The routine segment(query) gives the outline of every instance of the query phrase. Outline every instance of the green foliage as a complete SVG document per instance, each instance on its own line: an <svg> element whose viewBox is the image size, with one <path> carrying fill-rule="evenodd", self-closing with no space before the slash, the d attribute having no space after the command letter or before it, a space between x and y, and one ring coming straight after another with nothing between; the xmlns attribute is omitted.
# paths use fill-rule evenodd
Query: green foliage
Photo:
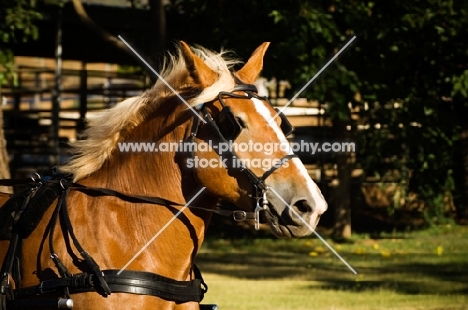
<svg viewBox="0 0 468 310"><path fill-rule="evenodd" d="M285 35L275 48L278 54L277 62L289 64L276 70L281 78L289 80L295 87L291 90L294 95L334 56L332 55L352 37L349 35L345 35L339 28L334 18L332 10L309 3L294 2L289 2L280 10L273 10L270 15L274 18L275 23L279 28L288 29L291 35ZM359 82L355 73L337 61L329 66L334 69L327 68L302 95L315 100L328 103L330 108L331 119L348 120L349 116L347 104L359 86ZM339 88L343 91L335 91Z"/></svg>
<svg viewBox="0 0 468 310"><path fill-rule="evenodd" d="M226 46L237 51L243 59L247 58L252 49L263 41L272 40L273 54L266 54L264 76L288 80L293 86L289 98L304 86L353 35L358 38L300 95L328 104L330 119L342 130L347 125L354 125L351 133L358 142L358 162L369 175L390 173L407 188L402 193L415 192L423 202L428 221L443 221L444 213L454 192L452 171L460 169L460 163L454 162L455 146L460 136L460 125L467 120L461 111L468 106L468 48L465 37L468 26L468 7L452 0L388 1L295 1L291 0L255 1L187 1L173 1L168 8L169 16L181 31L173 36L212 47ZM365 120L370 129L360 130L351 122L349 103L361 110L361 120Z"/></svg>
<svg viewBox="0 0 468 310"><path fill-rule="evenodd" d="M459 138L460 123L466 121L458 112L460 106L466 105L468 92L468 50L464 34L468 26L468 11L463 8L454 9L453 1L426 0L411 4L406 1L379 2L367 1L354 2L337 0L332 3L325 2L310 9L308 4L301 3L301 9L288 7L287 11L274 10L271 14L276 23L292 30L292 35L283 39L277 46L283 48L279 53L296 60L278 62L288 64L281 73L297 87L302 87L353 34L358 38L305 92L306 97L328 103L330 117L335 125L350 121L348 103L361 108L361 117L369 126L369 130L354 130L354 136L359 142L359 162L370 175L392 173L407 189L406 193L417 193L424 204L424 213L428 222L442 222L450 205L454 189L452 171L458 167L454 161L454 146Z"/></svg>
<svg viewBox="0 0 468 310"><path fill-rule="evenodd" d="M468 98L468 70L463 71L459 76L453 76L453 85L452 96L455 96L460 95L465 98Z"/></svg>
<svg viewBox="0 0 468 310"><path fill-rule="evenodd" d="M451 198L454 188L452 171L454 167L454 140L456 140L459 129L452 121L455 116L453 107L446 103L443 114L438 111L440 103L435 101L422 103L417 100L409 98L405 100L390 101L383 105L375 102L374 107L360 114L365 118L370 128L359 132L358 136L361 147L360 163L368 174L379 174L392 173L392 181L401 183L407 188L406 192L418 193L419 199L424 202L425 208L424 214L429 222L436 223L444 222L447 209L451 208Z"/></svg>
<svg viewBox="0 0 468 310"><path fill-rule="evenodd" d="M36 0L5 0L0 3L0 10L3 12L0 21L0 85L5 83L8 81L15 83L15 78L13 72L13 54L11 50L11 45L16 43L25 42L32 39L35 40L38 36L38 30L35 24L35 22L41 18L41 14L36 11Z"/></svg>
<svg viewBox="0 0 468 310"><path fill-rule="evenodd" d="M449 206L454 189L452 170L458 167L454 160L454 146L459 137L460 125L464 120L462 115L458 115L459 107L466 104L466 100L451 95L461 94L465 98L468 90L468 81L466 72L467 60L467 47L462 34L468 25L467 10L457 10L455 14L450 1L425 1L426 6L409 4L397 1L390 4L379 3L371 8L372 16L378 16L374 23L371 18L369 30L364 32L371 35L366 39L366 57L373 56L371 61L360 64L359 74L364 86L360 91L363 97L374 103L364 116L368 118L371 129L358 133L364 144L361 162L370 170L386 171L393 169L401 172L402 182L408 176L409 190L415 192L424 203L424 213L428 222L442 222ZM390 17L383 13L393 11ZM377 68L381 74L374 73ZM376 130L377 123L381 128Z"/></svg>

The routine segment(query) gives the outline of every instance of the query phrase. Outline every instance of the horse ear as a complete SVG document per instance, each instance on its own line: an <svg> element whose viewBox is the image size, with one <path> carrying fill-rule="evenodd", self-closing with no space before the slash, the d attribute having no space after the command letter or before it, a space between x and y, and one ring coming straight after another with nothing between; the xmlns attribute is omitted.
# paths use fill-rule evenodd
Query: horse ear
<svg viewBox="0 0 468 310"><path fill-rule="evenodd" d="M257 78L261 71L263 66L263 58L268 47L271 42L264 42L255 50L250 58L244 66L240 70L235 73L243 82L250 84L254 82Z"/></svg>
<svg viewBox="0 0 468 310"><path fill-rule="evenodd" d="M218 80L218 74L208 67L202 59L193 53L188 44L182 41L180 41L181 52L184 59L190 76L195 82L199 84L204 88L210 86Z"/></svg>

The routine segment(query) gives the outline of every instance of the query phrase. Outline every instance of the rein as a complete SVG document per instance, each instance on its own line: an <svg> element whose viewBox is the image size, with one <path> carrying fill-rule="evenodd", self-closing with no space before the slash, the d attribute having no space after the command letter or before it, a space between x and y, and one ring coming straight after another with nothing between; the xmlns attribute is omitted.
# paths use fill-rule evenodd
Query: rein
<svg viewBox="0 0 468 310"><path fill-rule="evenodd" d="M185 205L162 198L153 196L133 195L129 195L112 189L97 187L89 187L76 183L61 180L60 185L67 189L71 189L92 195L105 196L113 196L129 202L140 203L146 203L167 206L183 206ZM247 212L243 210L228 210L219 208L211 209L198 206L187 205L188 208L193 209L197 209L212 212L222 216L231 217L236 221L241 221L249 219L254 219L254 215L253 212Z"/></svg>

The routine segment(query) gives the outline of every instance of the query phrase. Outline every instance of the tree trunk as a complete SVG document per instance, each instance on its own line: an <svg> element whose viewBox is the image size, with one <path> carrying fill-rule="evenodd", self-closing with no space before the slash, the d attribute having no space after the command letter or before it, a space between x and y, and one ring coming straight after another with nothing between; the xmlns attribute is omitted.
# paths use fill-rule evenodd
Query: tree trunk
<svg viewBox="0 0 468 310"><path fill-rule="evenodd" d="M335 200L334 208L335 212L334 213L335 221L333 234L335 238L340 239L351 238L351 211L350 186L352 167L351 159L349 154L340 154L337 159L338 179L338 183L334 192L334 202Z"/></svg>
<svg viewBox="0 0 468 310"><path fill-rule="evenodd" d="M150 14L150 29L152 29L151 33L155 34L151 36L150 49L150 64L156 71L160 71L161 68L155 66L158 64L157 59L160 59L163 54L165 50L166 34L166 20L165 11L163 3L163 0L149 0ZM152 83L156 82L157 78L152 72L149 76Z"/></svg>
<svg viewBox="0 0 468 310"><path fill-rule="evenodd" d="M460 117L458 122L460 125L460 140L458 141L454 160L453 171L456 187L456 191L454 199L458 218L462 220L464 224L468 222L468 124L465 120L468 110L468 103L459 102L455 107L455 111Z"/></svg>
<svg viewBox="0 0 468 310"><path fill-rule="evenodd" d="M9 159L7 153L6 145L7 145L4 135L3 126L3 111L1 105L0 106L0 179L7 179L11 177L9 167ZM11 187L0 186L0 192L12 193L13 192L11 188Z"/></svg>
<svg viewBox="0 0 468 310"><path fill-rule="evenodd" d="M101 27L89 17L81 1L82 0L72 0L73 6L75 11L79 17L82 22L92 31L101 37L104 41L108 42L117 48L122 50L129 54L131 57L135 57L133 52L120 40L116 37Z"/></svg>
<svg viewBox="0 0 468 310"><path fill-rule="evenodd" d="M342 152L336 154L337 172L338 183L335 187L333 201L334 199L334 219L335 221L333 231L334 238L339 239L351 238L351 204L350 193L351 189L350 185L351 181L351 174L353 165L352 161L352 157L350 153ZM335 131L335 137L341 142L349 141L349 132L346 128L348 122L341 120L334 120L333 123Z"/></svg>
<svg viewBox="0 0 468 310"><path fill-rule="evenodd" d="M468 217L468 128L462 128L461 140L462 170L461 190L461 194L462 200L458 203L462 204L457 207L459 217L466 218ZM468 127L466 124L462 127Z"/></svg>
<svg viewBox="0 0 468 310"><path fill-rule="evenodd" d="M151 19L150 24L150 28L154 34L151 41L151 57L153 58L157 57L165 51L166 31L166 22L164 6L162 0L149 0L150 12L150 17Z"/></svg>

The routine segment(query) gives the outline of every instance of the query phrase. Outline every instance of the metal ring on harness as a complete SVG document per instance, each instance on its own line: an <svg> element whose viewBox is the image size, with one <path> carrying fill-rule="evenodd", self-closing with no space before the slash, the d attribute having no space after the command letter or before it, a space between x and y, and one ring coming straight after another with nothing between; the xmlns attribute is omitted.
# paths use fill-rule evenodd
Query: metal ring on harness
<svg viewBox="0 0 468 310"><path fill-rule="evenodd" d="M37 183L38 182L42 180L42 179L39 173L35 172L31 172L30 175L30 177L32 181Z"/></svg>

